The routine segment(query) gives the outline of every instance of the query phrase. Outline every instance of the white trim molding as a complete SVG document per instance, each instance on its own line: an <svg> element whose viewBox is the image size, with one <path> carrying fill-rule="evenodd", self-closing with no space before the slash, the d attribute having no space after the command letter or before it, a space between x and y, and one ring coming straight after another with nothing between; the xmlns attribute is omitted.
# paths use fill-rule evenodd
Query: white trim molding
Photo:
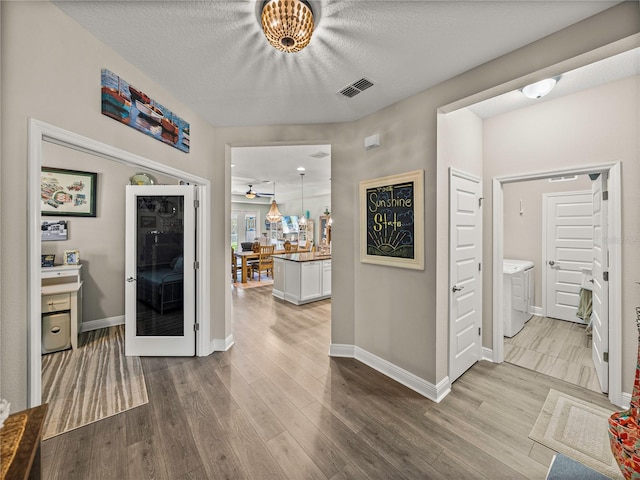
<svg viewBox="0 0 640 480"><path fill-rule="evenodd" d="M545 313L543 307L531 306L529 312L530 313L533 315L540 316L545 316Z"/></svg>
<svg viewBox="0 0 640 480"><path fill-rule="evenodd" d="M210 344L210 350L207 355L212 353L216 351L228 351L234 344L234 338L232 333L224 339L213 339Z"/></svg>
<svg viewBox="0 0 640 480"><path fill-rule="evenodd" d="M89 321L85 321L81 323L81 331L86 332L114 326L120 325L125 323L125 315L121 315L117 316L99 319Z"/></svg>
<svg viewBox="0 0 640 480"><path fill-rule="evenodd" d="M481 359L487 361L494 363L495 363L494 354L493 350L489 348L485 347L482 347L482 355Z"/></svg>
<svg viewBox="0 0 640 480"><path fill-rule="evenodd" d="M494 361L500 363L504 361L503 314L502 302L503 294L503 276L502 271L503 249L503 184L522 181L543 179L557 176L596 173L608 173L608 211L609 215L608 238L621 239L621 162L612 162L602 164L581 166L573 168L493 178L493 343ZM609 374L608 395L611 403L620 406L624 404L622 389L622 366L621 277L622 262L621 255L621 242L609 242Z"/></svg>
<svg viewBox="0 0 640 480"><path fill-rule="evenodd" d="M448 375L435 385L365 350L359 347L353 345L335 344L331 344L330 349L330 356L335 357L354 358L359 361L431 400L438 403L451 391L451 386Z"/></svg>
<svg viewBox="0 0 640 480"><path fill-rule="evenodd" d="M198 292L210 292L210 239L211 225L210 192L211 184L209 180L161 163L75 133L30 117L28 122L28 267L28 324L27 328L28 350L27 382L28 388L27 404L30 408L41 404L41 290L40 191L43 142L48 142L133 167L143 167L145 171L169 175L198 186L200 205L198 210L197 257L201 265L196 274ZM196 355L200 356L207 353L210 342L210 322L200 322L200 329L196 334ZM210 304L208 297L204 294L199 297L196 307L196 318L210 319Z"/></svg>

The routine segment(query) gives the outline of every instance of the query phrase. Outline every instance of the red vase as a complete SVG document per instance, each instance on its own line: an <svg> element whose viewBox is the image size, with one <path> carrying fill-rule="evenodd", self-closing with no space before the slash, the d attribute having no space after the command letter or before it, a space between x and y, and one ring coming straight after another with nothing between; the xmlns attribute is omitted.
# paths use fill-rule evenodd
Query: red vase
<svg viewBox="0 0 640 480"><path fill-rule="evenodd" d="M611 448L614 457L625 479L629 479L640 480L640 363L640 345L639 347L638 353L632 397L629 410L620 412L616 412L609 417L609 429L608 429ZM637 308L638 317L636 321L639 332L639 345L640 343L640 307Z"/></svg>

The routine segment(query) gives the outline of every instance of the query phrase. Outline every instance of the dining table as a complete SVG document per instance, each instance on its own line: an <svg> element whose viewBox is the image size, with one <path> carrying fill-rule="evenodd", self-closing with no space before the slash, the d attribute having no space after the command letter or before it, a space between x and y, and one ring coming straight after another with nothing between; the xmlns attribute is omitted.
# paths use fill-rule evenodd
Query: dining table
<svg viewBox="0 0 640 480"><path fill-rule="evenodd" d="M241 283L247 283L248 280L247 275L247 268L249 260L255 260L259 259L259 252L255 252L252 250L248 251L234 251L234 255L236 259L241 258ZM273 255L280 255L288 253L287 251L283 250L275 250ZM310 250L303 250L299 250L299 252L308 251Z"/></svg>

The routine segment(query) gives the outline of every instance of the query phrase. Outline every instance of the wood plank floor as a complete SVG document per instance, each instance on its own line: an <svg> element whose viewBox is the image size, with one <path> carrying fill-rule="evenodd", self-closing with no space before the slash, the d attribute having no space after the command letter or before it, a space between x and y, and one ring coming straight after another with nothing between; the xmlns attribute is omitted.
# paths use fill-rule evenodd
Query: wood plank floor
<svg viewBox="0 0 640 480"><path fill-rule="evenodd" d="M533 316L525 325L523 329L513 337L504 339L504 361L520 366L587 388L596 392L602 392L592 358L592 340L585 330L586 326L582 324L539 316Z"/></svg>
<svg viewBox="0 0 640 480"><path fill-rule="evenodd" d="M205 358L143 358L150 403L43 442L43 471L45 479L334 479L543 479L554 452L527 438L550 388L608 407L606 396L514 365L479 362L455 382L452 392L439 405L426 399L355 360L328 358L330 326L330 300L297 307L272 298L270 287L247 289L233 288L234 346L227 352L218 352Z"/></svg>

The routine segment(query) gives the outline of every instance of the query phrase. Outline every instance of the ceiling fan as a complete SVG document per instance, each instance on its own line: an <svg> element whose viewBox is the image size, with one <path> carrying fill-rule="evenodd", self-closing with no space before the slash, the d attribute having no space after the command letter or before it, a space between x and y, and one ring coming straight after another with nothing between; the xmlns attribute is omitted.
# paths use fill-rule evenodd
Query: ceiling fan
<svg viewBox="0 0 640 480"><path fill-rule="evenodd" d="M267 193L257 192L252 188L252 184L249 184L249 190L245 193L245 197L250 199L264 197L271 197L275 195L272 193Z"/></svg>

